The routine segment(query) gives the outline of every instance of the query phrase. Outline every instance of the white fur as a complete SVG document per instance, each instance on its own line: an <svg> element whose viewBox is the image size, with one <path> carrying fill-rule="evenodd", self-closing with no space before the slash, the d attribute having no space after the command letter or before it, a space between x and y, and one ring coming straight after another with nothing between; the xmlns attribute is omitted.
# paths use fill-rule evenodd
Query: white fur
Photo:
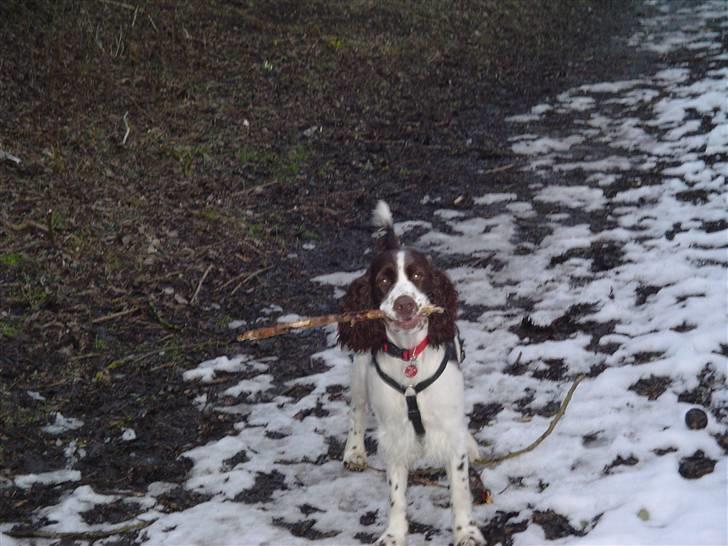
<svg viewBox="0 0 728 546"><path fill-rule="evenodd" d="M374 411L378 427L378 450L385 461L391 506L387 528L377 542L378 546L405 546L408 527L406 513L406 493L408 470L411 464L421 457L431 458L445 465L450 483L454 537L456 546L472 546L485 543L482 535L472 519L472 504L469 487L468 460L477 456L477 445L467 430L463 400L463 378L459 367L455 361L450 361L441 376L429 387L416 396L426 434L422 439L418 438L408 417L405 398L401 393L384 383L373 366L371 353L355 353L352 377L352 405L350 415L350 427L344 454L344 463L349 469L362 470L367 467L367 456L364 444L365 421L367 405ZM406 386L423 380L433 375L441 363L445 349L442 345L438 348L429 347L417 358L418 374L411 380L403 374L406 363L381 351L377 353L377 360L384 371L401 384ZM398 278L386 299L380 307L389 315L395 299L401 295L411 296L419 306L430 302L406 276L404 270L404 253L400 252L397 257ZM427 334L427 319L422 327L411 330L397 330L392 323L387 323L387 337L401 348L415 347Z"/></svg>
<svg viewBox="0 0 728 546"><path fill-rule="evenodd" d="M384 200L379 200L373 212L372 223L377 229L385 229L393 226L393 217L389 206Z"/></svg>
<svg viewBox="0 0 728 546"><path fill-rule="evenodd" d="M417 310L430 303L429 298L414 285L407 276L405 272L405 252L400 250L397 254L397 279L394 285L380 305L380 309L384 312L386 316L392 319L397 319L394 309L394 302L401 296L410 296L415 302ZM402 339L402 344L398 343L398 336L399 332L392 332L396 336L390 339L401 347L415 346L417 343L411 344L407 339ZM419 338L420 342L424 335Z"/></svg>

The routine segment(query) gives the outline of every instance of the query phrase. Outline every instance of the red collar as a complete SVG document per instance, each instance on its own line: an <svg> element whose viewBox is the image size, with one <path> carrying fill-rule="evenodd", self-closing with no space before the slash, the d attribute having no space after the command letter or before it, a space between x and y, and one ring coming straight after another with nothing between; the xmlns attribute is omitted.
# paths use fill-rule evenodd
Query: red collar
<svg viewBox="0 0 728 546"><path fill-rule="evenodd" d="M383 344L382 349L385 352L390 355L405 361L414 361L427 347L429 343L429 338L426 336L418 345L411 349L403 349L388 340Z"/></svg>

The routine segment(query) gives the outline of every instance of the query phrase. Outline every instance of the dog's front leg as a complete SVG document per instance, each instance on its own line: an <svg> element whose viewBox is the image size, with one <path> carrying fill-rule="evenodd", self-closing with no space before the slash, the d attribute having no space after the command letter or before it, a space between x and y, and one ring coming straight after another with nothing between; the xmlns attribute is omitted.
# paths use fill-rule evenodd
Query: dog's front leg
<svg viewBox="0 0 728 546"><path fill-rule="evenodd" d="M389 489L390 506L389 519L387 527L385 531L375 544L375 546L405 546L408 527L406 512L406 494L408 475L408 469L406 465L399 463L387 464L387 481Z"/></svg>
<svg viewBox="0 0 728 546"><path fill-rule="evenodd" d="M353 360L351 388L351 405L349 417L349 430L343 457L343 463L347 469L355 471L363 471L368 467L367 456L364 442L365 436L365 421L367 406L366 379L367 369L371 361L371 353L355 353Z"/></svg>
<svg viewBox="0 0 728 546"><path fill-rule="evenodd" d="M485 541L480 531L472 518L472 503L469 485L469 465L467 453L463 450L461 454L451 457L448 461L446 468L450 484L452 513L453 517L453 530L456 546L471 546L484 545Z"/></svg>

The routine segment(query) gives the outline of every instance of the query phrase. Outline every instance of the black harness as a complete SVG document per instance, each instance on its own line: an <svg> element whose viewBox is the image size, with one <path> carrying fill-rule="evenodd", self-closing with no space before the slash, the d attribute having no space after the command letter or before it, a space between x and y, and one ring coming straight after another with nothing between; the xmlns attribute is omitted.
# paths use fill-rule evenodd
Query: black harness
<svg viewBox="0 0 728 546"><path fill-rule="evenodd" d="M460 363L463 359L462 342L457 335L456 340L448 342L445 346L445 352L439 366L433 375L418 383L404 386L383 371L377 359L377 350L372 350L372 358L375 369L382 380L390 387L404 395L406 400L408 416L418 437L422 437L425 432L416 398L417 394L429 387L440 377L446 368L449 361L454 360ZM406 352L390 342L387 342L387 353L398 358Z"/></svg>

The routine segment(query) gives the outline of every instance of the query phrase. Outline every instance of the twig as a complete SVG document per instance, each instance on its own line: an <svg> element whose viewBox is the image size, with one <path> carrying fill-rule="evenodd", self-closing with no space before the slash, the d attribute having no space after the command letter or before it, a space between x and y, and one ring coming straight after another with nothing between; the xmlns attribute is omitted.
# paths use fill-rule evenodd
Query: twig
<svg viewBox="0 0 728 546"><path fill-rule="evenodd" d="M91 323L94 324L99 324L113 320L133 313L138 311L138 307L134 306L130 308L122 311L109 314L92 320Z"/></svg>
<svg viewBox="0 0 728 546"><path fill-rule="evenodd" d="M122 118L126 129L125 132L122 142L122 145L126 145L127 140L130 133L130 127L128 123L128 116L129 112L127 111Z"/></svg>
<svg viewBox="0 0 728 546"><path fill-rule="evenodd" d="M164 327L171 330L178 331L182 330L182 328L169 322L163 318L154 304L150 299L148 304L153 316L157 322Z"/></svg>
<svg viewBox="0 0 728 546"><path fill-rule="evenodd" d="M156 32L160 32L159 31L156 25L149 14L147 14L147 17L150 23Z"/></svg>
<svg viewBox="0 0 728 546"><path fill-rule="evenodd" d="M129 4L113 0L99 0L99 1L108 5L111 5L130 10L134 10L139 9Z"/></svg>
<svg viewBox="0 0 728 546"><path fill-rule="evenodd" d="M514 167L517 163L508 163L510 164L503 165L496 167L483 171L482 175L483 174L492 174L509 170Z"/></svg>
<svg viewBox="0 0 728 546"><path fill-rule="evenodd" d="M210 264L206 269L202 277L199 282L195 291L190 301L190 305L196 303L198 295L204 282L210 271L213 267L213 264Z"/></svg>
<svg viewBox="0 0 728 546"><path fill-rule="evenodd" d="M4 531L5 533L14 538L36 538L67 541L74 541L79 540L94 541L110 537L118 534L127 533L146 528L157 520L140 521L136 523L111 529L106 530L79 532L60 532L36 530L22 530L24 529Z"/></svg>
<svg viewBox="0 0 728 546"><path fill-rule="evenodd" d="M490 458L480 458L470 463L476 465L490 465L497 464L506 460L517 457L533 450L541 444L553 431L561 418L564 414L575 390L578 385L584 377L584 375L579 375L575 379L565 397L559 409L551 421L546 431L542 434L533 442L525 448L499 456Z"/></svg>
<svg viewBox="0 0 728 546"><path fill-rule="evenodd" d="M252 273L243 279L232 291L230 295L232 296L244 285L254 278L267 271L273 268L273 266L267 266L269 267L262 268Z"/></svg>
<svg viewBox="0 0 728 546"><path fill-rule="evenodd" d="M14 231L18 232L31 229L36 229L45 233L47 233L48 227L33 220L25 221L19 224L14 224L6 220L0 219L0 223L9 231Z"/></svg>
<svg viewBox="0 0 728 546"><path fill-rule="evenodd" d="M304 319L287 323L281 323L271 326L250 330L242 333L237 337L238 341L258 340L280 335L295 329L307 329L322 326L336 322L343 323L351 323L369 320L373 320L385 318L384 312L378 309L338 314L332 314ZM425 306L419 311L423 314L428 315L434 313L440 313L445 312L443 308L435 306Z"/></svg>
<svg viewBox="0 0 728 546"><path fill-rule="evenodd" d="M21 159L9 153L2 150L0 150L0 160L7 160L13 162L17 165L21 163Z"/></svg>
<svg viewBox="0 0 728 546"><path fill-rule="evenodd" d="M274 266L268 266L251 273L245 272L238 275L227 281L220 286L219 290L225 289L226 287L242 278L244 278L240 285L244 284L256 276L266 271L270 270Z"/></svg>

